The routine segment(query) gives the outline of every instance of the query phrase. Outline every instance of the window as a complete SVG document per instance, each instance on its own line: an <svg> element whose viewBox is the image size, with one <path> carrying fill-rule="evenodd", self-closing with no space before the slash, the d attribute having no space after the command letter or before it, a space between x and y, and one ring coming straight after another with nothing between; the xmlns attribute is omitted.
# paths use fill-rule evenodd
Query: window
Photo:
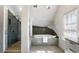
<svg viewBox="0 0 79 59"><path fill-rule="evenodd" d="M76 9L64 15L64 34L65 38L67 38L74 41L75 40L77 40L77 19L78 15L76 14L78 14L78 10Z"/></svg>

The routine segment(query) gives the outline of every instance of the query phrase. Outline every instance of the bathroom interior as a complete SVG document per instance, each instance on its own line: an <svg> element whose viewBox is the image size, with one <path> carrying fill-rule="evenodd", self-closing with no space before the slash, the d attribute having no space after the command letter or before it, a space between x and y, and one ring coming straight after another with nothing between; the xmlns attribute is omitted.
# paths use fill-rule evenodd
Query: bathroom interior
<svg viewBox="0 0 79 59"><path fill-rule="evenodd" d="M29 46L30 44L29 53L64 53L64 49L63 51L62 49L58 47L58 40L59 38L56 32L52 29L47 26L50 25L51 19L52 21L53 13L57 11L54 11L52 13L52 10L56 9L55 6L49 5L51 6L45 5L38 5L40 6L34 5L30 5L29 7L29 11L30 15L28 16L30 16L29 25L29 41L27 42L30 42ZM5 51L5 53L13 53L17 52L18 53L19 52L20 54L21 50L21 45L22 47L21 42L21 34L22 36L21 31L21 21L19 21L19 19L15 16L17 15L14 15L9 9L8 12L8 34L6 35L8 35L7 39L8 37L7 46L8 46ZM17 6L10 6L12 8ZM12 11L14 11L18 10L16 9L14 10Z"/></svg>
<svg viewBox="0 0 79 59"><path fill-rule="evenodd" d="M79 53L79 41L78 37L79 33L78 35L79 31L79 26L78 28L79 20L78 22L79 16L78 18L79 14L79 7L78 5L74 6L76 5L67 5L69 6L65 5L60 6L62 5L33 5L32 7L31 5L30 14L30 20L31 18L30 23L32 26L31 31L30 31L32 35L30 36L31 38L31 42L30 46L31 44L30 52L33 53L31 52L36 53Z"/></svg>
<svg viewBox="0 0 79 59"><path fill-rule="evenodd" d="M79 6L77 5L24 5L26 6L22 5L21 6L15 5L12 5L8 6L0 6L1 10L0 11L0 15L4 15L2 16L0 16L1 20L0 18L0 39L1 37L0 42L0 52L9 53L79 53L79 38L78 40L79 26L78 28L79 23L78 19L79 13ZM3 20L4 18L4 22Z"/></svg>
<svg viewBox="0 0 79 59"><path fill-rule="evenodd" d="M33 6L31 6L30 13L31 17L30 15L31 19L31 22L32 26L31 30L32 28L31 33L32 31L31 35L32 33L31 37L32 35L31 40L31 45L30 52L33 53L40 53L38 52L43 53L64 53L64 49L63 51L59 46L58 48L58 42L59 38L56 32L52 29L47 26L49 26L54 13L55 12L56 12L55 9L56 9L55 6L50 5L52 6L42 5L43 6L37 5L39 6L35 5ZM52 11L53 9L54 11Z"/></svg>

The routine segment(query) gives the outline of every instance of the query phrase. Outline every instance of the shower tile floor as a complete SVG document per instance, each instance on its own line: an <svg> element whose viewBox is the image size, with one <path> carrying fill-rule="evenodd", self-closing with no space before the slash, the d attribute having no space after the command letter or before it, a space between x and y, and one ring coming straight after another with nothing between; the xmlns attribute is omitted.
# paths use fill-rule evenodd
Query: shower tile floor
<svg viewBox="0 0 79 59"><path fill-rule="evenodd" d="M56 46L32 46L30 53L64 53L64 51L60 48Z"/></svg>

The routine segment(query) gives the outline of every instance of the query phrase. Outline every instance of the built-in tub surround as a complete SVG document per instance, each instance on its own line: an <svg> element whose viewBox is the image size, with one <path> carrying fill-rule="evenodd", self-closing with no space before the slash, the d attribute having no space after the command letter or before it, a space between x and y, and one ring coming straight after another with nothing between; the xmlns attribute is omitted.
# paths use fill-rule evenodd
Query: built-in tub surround
<svg viewBox="0 0 79 59"><path fill-rule="evenodd" d="M47 27L34 26L33 27L33 35L32 33L33 37L32 35L31 45L58 45L58 37L57 34L53 31L55 30L52 30Z"/></svg>
<svg viewBox="0 0 79 59"><path fill-rule="evenodd" d="M46 37L50 38L54 38L57 37L52 35L46 34L36 34L38 35L33 35L34 38L41 38Z"/></svg>
<svg viewBox="0 0 79 59"><path fill-rule="evenodd" d="M37 35L33 35L33 37L31 43L31 44L36 46L37 45L58 45L58 38L57 40L56 36L51 35L47 34L39 34Z"/></svg>

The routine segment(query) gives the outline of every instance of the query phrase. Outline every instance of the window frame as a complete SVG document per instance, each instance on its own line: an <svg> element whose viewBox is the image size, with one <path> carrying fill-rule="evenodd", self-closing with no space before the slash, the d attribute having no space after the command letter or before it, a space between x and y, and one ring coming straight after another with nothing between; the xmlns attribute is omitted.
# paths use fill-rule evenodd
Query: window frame
<svg viewBox="0 0 79 59"><path fill-rule="evenodd" d="M79 15L79 9L78 8L75 8L65 14L64 14L64 37L75 42L78 42L78 35L77 35L78 33L77 33L78 32L77 30L78 30L78 20L79 18L78 18L78 15ZM73 18L72 16L75 16L76 17L75 19L77 20L75 21L76 23L75 23L72 21L73 23L70 24L69 23L67 25L66 20L68 20L68 18L65 18L70 16L72 17L70 19L73 20L72 18ZM76 26L77 27L72 29L72 28L70 29L68 28L66 29L67 26L71 25L73 27L74 24L77 24L74 27ZM73 34L72 35L66 35L66 31L69 31L70 33L68 33L68 34L76 32L75 36ZM72 14L72 16L71 15ZM67 36L69 36L67 37ZM76 13L76 14L75 13ZM74 15L75 14L75 15ZM68 21L67 21L68 22ZM71 39L72 38L72 39Z"/></svg>

